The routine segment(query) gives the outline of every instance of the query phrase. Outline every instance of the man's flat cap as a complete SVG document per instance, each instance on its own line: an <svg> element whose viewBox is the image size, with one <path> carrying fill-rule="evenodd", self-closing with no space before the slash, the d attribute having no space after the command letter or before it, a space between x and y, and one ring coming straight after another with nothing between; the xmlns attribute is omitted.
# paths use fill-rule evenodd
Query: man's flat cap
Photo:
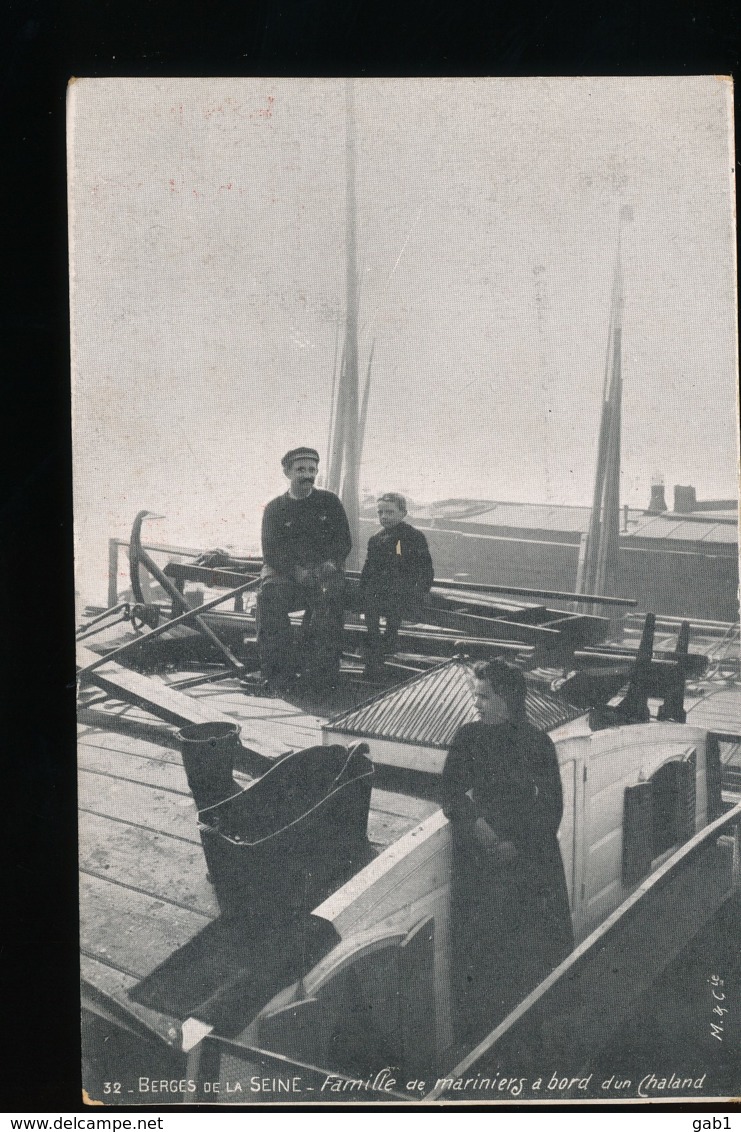
<svg viewBox="0 0 741 1132"><path fill-rule="evenodd" d="M282 458L281 463L284 470L288 470L292 463L298 459L310 459L319 462L319 454L315 449L308 447L298 447L287 452Z"/></svg>

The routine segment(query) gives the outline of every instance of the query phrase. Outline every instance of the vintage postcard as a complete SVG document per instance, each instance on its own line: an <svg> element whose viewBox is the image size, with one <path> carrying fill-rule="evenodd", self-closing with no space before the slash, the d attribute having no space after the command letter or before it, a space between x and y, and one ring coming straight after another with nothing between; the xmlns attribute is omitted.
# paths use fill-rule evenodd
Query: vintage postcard
<svg viewBox="0 0 741 1132"><path fill-rule="evenodd" d="M68 149L79 712L80 893L84 1095L92 1104L383 1104L686 1101L739 1095L741 1022L741 683L739 667L736 283L731 81L721 76L563 79L74 79L68 89Z"/></svg>

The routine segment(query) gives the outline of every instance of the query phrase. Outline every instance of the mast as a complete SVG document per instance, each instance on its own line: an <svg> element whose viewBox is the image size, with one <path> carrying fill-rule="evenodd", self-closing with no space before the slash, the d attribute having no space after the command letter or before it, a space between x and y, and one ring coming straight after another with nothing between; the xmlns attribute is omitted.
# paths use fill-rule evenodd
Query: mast
<svg viewBox="0 0 741 1132"><path fill-rule="evenodd" d="M367 366L365 383L360 411L358 449L358 460L362 463L362 458L366 427L368 405L370 392L372 363L375 346L375 340L373 340Z"/></svg>
<svg viewBox="0 0 741 1132"><path fill-rule="evenodd" d="M595 577L597 548L599 544L601 525L601 504L604 484L607 450L610 427L611 406L610 397L610 381L612 356L614 315L617 291L617 272L613 282L602 397L602 409L600 419L595 478L589 526L587 531L585 551L581 563L581 572L577 577L576 593L596 592L590 587Z"/></svg>
<svg viewBox="0 0 741 1132"><path fill-rule="evenodd" d="M339 496L342 473L342 469L345 441L345 410L344 397L345 347L343 343L339 370L336 381L336 395L334 399L334 411L333 424L331 428L330 454L327 477L327 489Z"/></svg>
<svg viewBox="0 0 741 1132"><path fill-rule="evenodd" d="M346 87L346 314L345 335L339 371L333 390L327 477L327 488L341 497L347 515L353 546L347 561L348 569L358 569L360 532L359 513L359 474L368 405L373 348L369 357L362 404L359 408L359 357L358 334L359 282L357 263L357 210L356 206L354 93L352 80L347 80Z"/></svg>
<svg viewBox="0 0 741 1132"><path fill-rule="evenodd" d="M595 584L602 588L591 592L603 593L609 596L615 594L619 542L620 502L619 496L620 486L621 414L622 390L621 346L622 328L618 310L618 323L613 329L611 404L604 490L604 503L601 534L597 558Z"/></svg>
<svg viewBox="0 0 741 1132"><path fill-rule="evenodd" d="M349 569L357 569L359 562L358 548L359 532L359 471L358 404L358 312L355 153L354 90L352 78L346 82L346 199L347 221L346 252L346 327L344 371L341 376L340 389L344 394L338 407L337 416L343 415L344 449L344 476L342 486L342 500L348 519L353 545L347 564Z"/></svg>
<svg viewBox="0 0 741 1132"><path fill-rule="evenodd" d="M332 384L330 402L330 420L328 433L324 479L322 486L326 487L331 464L335 406L337 398L337 389L338 377L337 364L339 349L339 341L340 337L338 324L336 331L335 338L335 347L332 372Z"/></svg>
<svg viewBox="0 0 741 1132"><path fill-rule="evenodd" d="M620 227L613 283L610 320L595 480L592 507L584 554L575 589L580 593L600 593L613 596L616 587L619 544L620 498L621 405L622 399L622 329L623 285L621 255L621 229ZM620 223L630 218L628 211L623 208L620 215Z"/></svg>

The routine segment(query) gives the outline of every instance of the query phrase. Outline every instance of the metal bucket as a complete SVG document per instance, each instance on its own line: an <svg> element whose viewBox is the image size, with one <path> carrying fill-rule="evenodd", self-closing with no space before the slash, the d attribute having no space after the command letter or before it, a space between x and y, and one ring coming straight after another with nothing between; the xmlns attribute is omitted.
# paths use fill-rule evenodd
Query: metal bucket
<svg viewBox="0 0 741 1132"><path fill-rule="evenodd" d="M236 724L221 722L191 725L178 732L184 767L191 792L199 811L218 804L238 793L241 789L232 777L235 754L242 749L239 739L240 727Z"/></svg>

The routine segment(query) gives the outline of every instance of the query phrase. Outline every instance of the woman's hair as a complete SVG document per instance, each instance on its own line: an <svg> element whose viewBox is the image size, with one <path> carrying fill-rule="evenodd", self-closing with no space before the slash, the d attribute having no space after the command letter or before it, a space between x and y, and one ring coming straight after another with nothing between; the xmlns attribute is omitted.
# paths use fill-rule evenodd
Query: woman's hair
<svg viewBox="0 0 741 1132"><path fill-rule="evenodd" d="M494 659L489 661L480 661L473 664L472 672L475 679L487 682L495 693L507 702L510 717L513 722L527 722L526 705L527 684L521 670L499 659Z"/></svg>

